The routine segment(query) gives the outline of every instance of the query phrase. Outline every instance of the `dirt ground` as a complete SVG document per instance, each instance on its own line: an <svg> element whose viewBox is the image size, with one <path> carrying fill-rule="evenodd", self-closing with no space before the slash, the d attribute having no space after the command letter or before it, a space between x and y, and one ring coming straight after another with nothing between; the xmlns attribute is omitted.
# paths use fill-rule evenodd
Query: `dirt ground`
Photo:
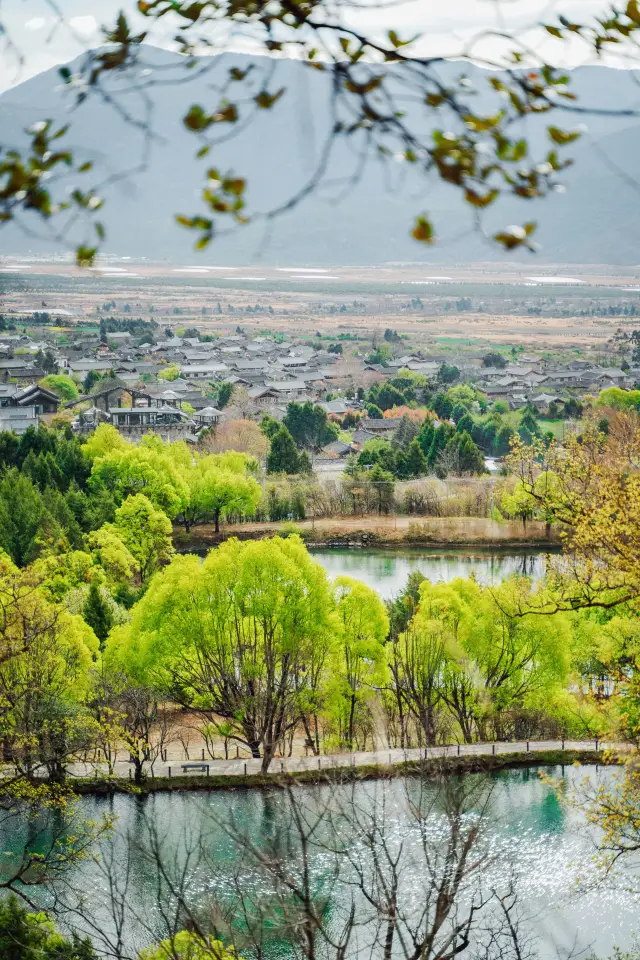
<svg viewBox="0 0 640 960"><path fill-rule="evenodd" d="M488 345L522 345L529 349L552 350L581 349L602 350L623 320L619 317L581 317L580 309L590 297L605 296L614 301L635 297L640 291L640 268L495 264L442 267L419 264L313 269L259 267L219 267L204 263L181 266L110 259L94 270L80 270L69 263L6 258L0 261L0 274L24 277L24 284L9 283L2 292L3 313L66 310L73 319L98 322L96 307L111 299L116 300L115 316L121 315L125 303L129 304L131 317L153 318L172 327L194 325L206 333L234 332L237 325L253 335L267 329L295 336L312 334L317 330L328 336L351 333L369 340L375 330L390 328L408 336L412 344L435 352L472 348L485 341ZM557 293L569 314L560 318L530 315L525 306L530 299L551 301ZM486 300L482 312L446 310L459 296L472 296L474 303ZM411 311L402 306L416 296L424 300L425 310ZM245 310L258 304L264 312L248 315Z"/></svg>
<svg viewBox="0 0 640 960"><path fill-rule="evenodd" d="M547 537L545 523L531 520L525 526L519 521L505 521L500 523L487 519L462 517L457 518L409 517L379 517L365 516L297 521L293 524L281 523L248 523L240 525L222 525L220 533L216 534L213 525L204 525L194 528L188 538L182 529L176 530L175 538L176 546L181 550L214 544L233 536L249 539L277 534L282 528L299 530L307 542L318 543L351 539L355 542L367 537L381 545L416 544L506 546L516 544L530 545L557 541Z"/></svg>

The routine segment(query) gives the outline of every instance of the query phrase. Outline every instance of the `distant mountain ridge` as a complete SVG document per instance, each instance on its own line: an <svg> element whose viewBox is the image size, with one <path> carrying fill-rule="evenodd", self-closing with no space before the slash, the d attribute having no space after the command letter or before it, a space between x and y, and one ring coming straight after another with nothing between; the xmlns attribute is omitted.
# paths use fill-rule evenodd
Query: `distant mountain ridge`
<svg viewBox="0 0 640 960"><path fill-rule="evenodd" d="M207 167L231 168L248 179L248 210L264 210L287 199L311 174L329 123L327 77L295 61L279 62L277 83L288 91L272 112L259 113L249 126L205 160L195 161L196 140L183 129L181 119L190 102L215 103L206 75L187 84L151 88L156 140L146 170L117 180L105 190L106 253L186 263L196 256L204 262L231 266L255 261L280 265L367 264L406 260L448 263L504 259L504 254L473 231L470 214L455 191L432 180L425 182L405 165L391 171L392 183L375 162L369 164L356 185L349 182L355 159L345 143L336 150L327 179L330 183L269 224L259 220L215 241L204 254L193 254L193 236L175 224L174 215L204 212L198 196ZM542 246L536 262L640 264L640 180L637 159L640 154L640 118L588 116L589 135L570 149L576 165L564 175L567 191L541 202L505 201L490 213L488 228L535 218L540 224L537 237ZM94 161L97 174L106 177L137 166L140 153L139 134L109 107L93 97L69 114L62 96L57 70L42 73L0 96L0 124L2 146L24 143L24 127L48 116L73 125L68 137L71 147ZM629 74L602 66L576 70L575 83L582 102L591 106L640 109L640 89ZM61 245L25 235L11 224L0 230L0 254L50 253ZM410 231L414 216L426 210L432 215L440 242L428 250L411 239ZM144 54L152 69L179 63L175 55L151 48ZM526 132L534 146L540 142L544 121L527 120ZM451 79L462 71L459 62L443 64L443 77ZM558 124L573 127L580 118L567 114L558 119ZM464 64L464 70L474 81L482 76L479 68ZM129 94L124 84L119 93L125 102ZM237 55L232 62L255 60Z"/></svg>

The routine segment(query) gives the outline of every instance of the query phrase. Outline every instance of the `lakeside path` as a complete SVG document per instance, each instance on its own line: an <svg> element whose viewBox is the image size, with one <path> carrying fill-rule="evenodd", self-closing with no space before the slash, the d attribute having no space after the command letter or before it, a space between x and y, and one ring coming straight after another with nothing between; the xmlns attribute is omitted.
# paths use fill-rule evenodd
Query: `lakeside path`
<svg viewBox="0 0 640 960"><path fill-rule="evenodd" d="M222 525L220 532L216 533L213 525L201 525L194 527L188 536L179 526L174 529L174 539L177 548L181 550L201 548L219 543L231 537L242 539L256 539L277 534L283 527L288 533L293 529L300 532L306 542L313 544L347 544L351 541L382 545L391 544L456 546L473 544L498 547L519 546L548 546L557 549L560 539L555 530L550 537L543 521L530 521L525 525L520 521L497 521L489 519L465 517L371 516L359 517L350 517L309 519L292 522L265 522Z"/></svg>
<svg viewBox="0 0 640 960"><path fill-rule="evenodd" d="M609 750L619 751L629 749L625 744L596 740L532 740L528 741L450 745L425 748L399 749L386 749L319 756L275 758L268 771L268 776L369 767L386 767L424 760L467 758L477 758L529 754L533 757L537 753L596 753ZM159 778L210 776L214 777L255 776L261 773L262 759L244 758L230 760L205 758L201 754L187 759L156 763L148 775ZM73 777L88 777L107 773L106 766L81 763L69 764L68 772ZM127 780L132 774L133 765L126 761L116 761L113 776Z"/></svg>

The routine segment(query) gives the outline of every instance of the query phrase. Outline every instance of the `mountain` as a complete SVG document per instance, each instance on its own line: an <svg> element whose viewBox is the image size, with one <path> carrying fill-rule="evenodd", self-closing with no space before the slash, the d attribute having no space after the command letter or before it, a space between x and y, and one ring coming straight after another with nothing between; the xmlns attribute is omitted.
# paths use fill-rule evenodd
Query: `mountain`
<svg viewBox="0 0 640 960"><path fill-rule="evenodd" d="M107 227L106 253L189 263L195 237L175 224L174 215L202 213L199 192L209 165L248 178L248 210L252 213L284 204L312 177L332 122L329 76L291 60L279 61L269 90L286 87L286 93L271 111L261 111L204 159L196 161L197 138L186 132L181 120L192 102L213 109L219 96L215 89L232 64L252 69L258 91L274 61L238 55L201 59L184 83L184 60L168 52L146 47L137 75L110 79L105 91L117 107L94 95L74 109L56 70L44 72L0 96L0 127L3 147L24 144L26 126L45 117L72 124L67 139L79 158L93 160L95 180L111 179L102 191L107 200L102 219ZM474 231L471 216L456 191L433 180L424 180L408 164L381 165L374 157L360 170L360 140L337 142L321 186L292 209L271 220L261 219L218 238L200 257L203 263L234 265L255 261L284 265L361 264L405 260L447 263L504 259L504 255ZM537 218L542 262L640 264L640 184L634 183L640 144L640 122L631 115L608 116L597 112L584 118L590 127L586 136L569 149L576 163L563 177L567 192L534 204L508 198L487 217L487 229ZM579 92L580 102L595 109L640 110L640 89L631 74L604 67L585 67L575 71L572 85ZM11 223L0 231L0 253L45 253L61 249L60 241L28 235ZM487 73L472 65L449 62L440 67L441 80L448 83L464 72L480 91L473 102L475 111L496 108L485 91ZM440 243L428 250L411 239L409 231L415 215L427 210L435 221ZM545 150L544 128L549 118L528 118L522 127L535 153ZM554 122L572 128L582 118L566 114ZM152 136L144 136L139 127L150 117ZM430 123L410 106L415 123Z"/></svg>

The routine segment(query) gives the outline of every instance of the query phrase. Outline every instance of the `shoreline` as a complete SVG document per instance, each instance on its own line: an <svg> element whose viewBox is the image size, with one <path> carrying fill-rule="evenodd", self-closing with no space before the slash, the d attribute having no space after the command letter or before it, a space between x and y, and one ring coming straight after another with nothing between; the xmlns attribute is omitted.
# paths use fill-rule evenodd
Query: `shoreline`
<svg viewBox="0 0 640 960"><path fill-rule="evenodd" d="M432 779L443 774L451 776L473 773L489 773L512 769L523 769L541 766L593 765L614 766L623 763L619 756L603 750L549 750L517 753L437 758L424 761L408 761L398 764L372 764L355 767L348 765L318 771L314 770L233 775L148 777L140 784L135 784L132 780L120 778L79 778L71 781L75 794L83 796L110 796L116 794L143 796L163 792L215 792L224 790L285 788L297 784L319 785L340 782L363 782L375 780L387 780L422 775Z"/></svg>
<svg viewBox="0 0 640 960"><path fill-rule="evenodd" d="M211 525L196 526L187 534L183 528L174 528L174 544L179 552L196 552L206 550L234 537L240 540L262 539L282 533L298 533L309 548L329 547L342 548L374 547L379 548L416 547L479 548L503 550L518 548L559 550L563 542L557 531L548 532L542 521L529 521L525 527L520 521L497 521L483 518L387 517L368 516L360 518L328 518L225 525L217 534Z"/></svg>

